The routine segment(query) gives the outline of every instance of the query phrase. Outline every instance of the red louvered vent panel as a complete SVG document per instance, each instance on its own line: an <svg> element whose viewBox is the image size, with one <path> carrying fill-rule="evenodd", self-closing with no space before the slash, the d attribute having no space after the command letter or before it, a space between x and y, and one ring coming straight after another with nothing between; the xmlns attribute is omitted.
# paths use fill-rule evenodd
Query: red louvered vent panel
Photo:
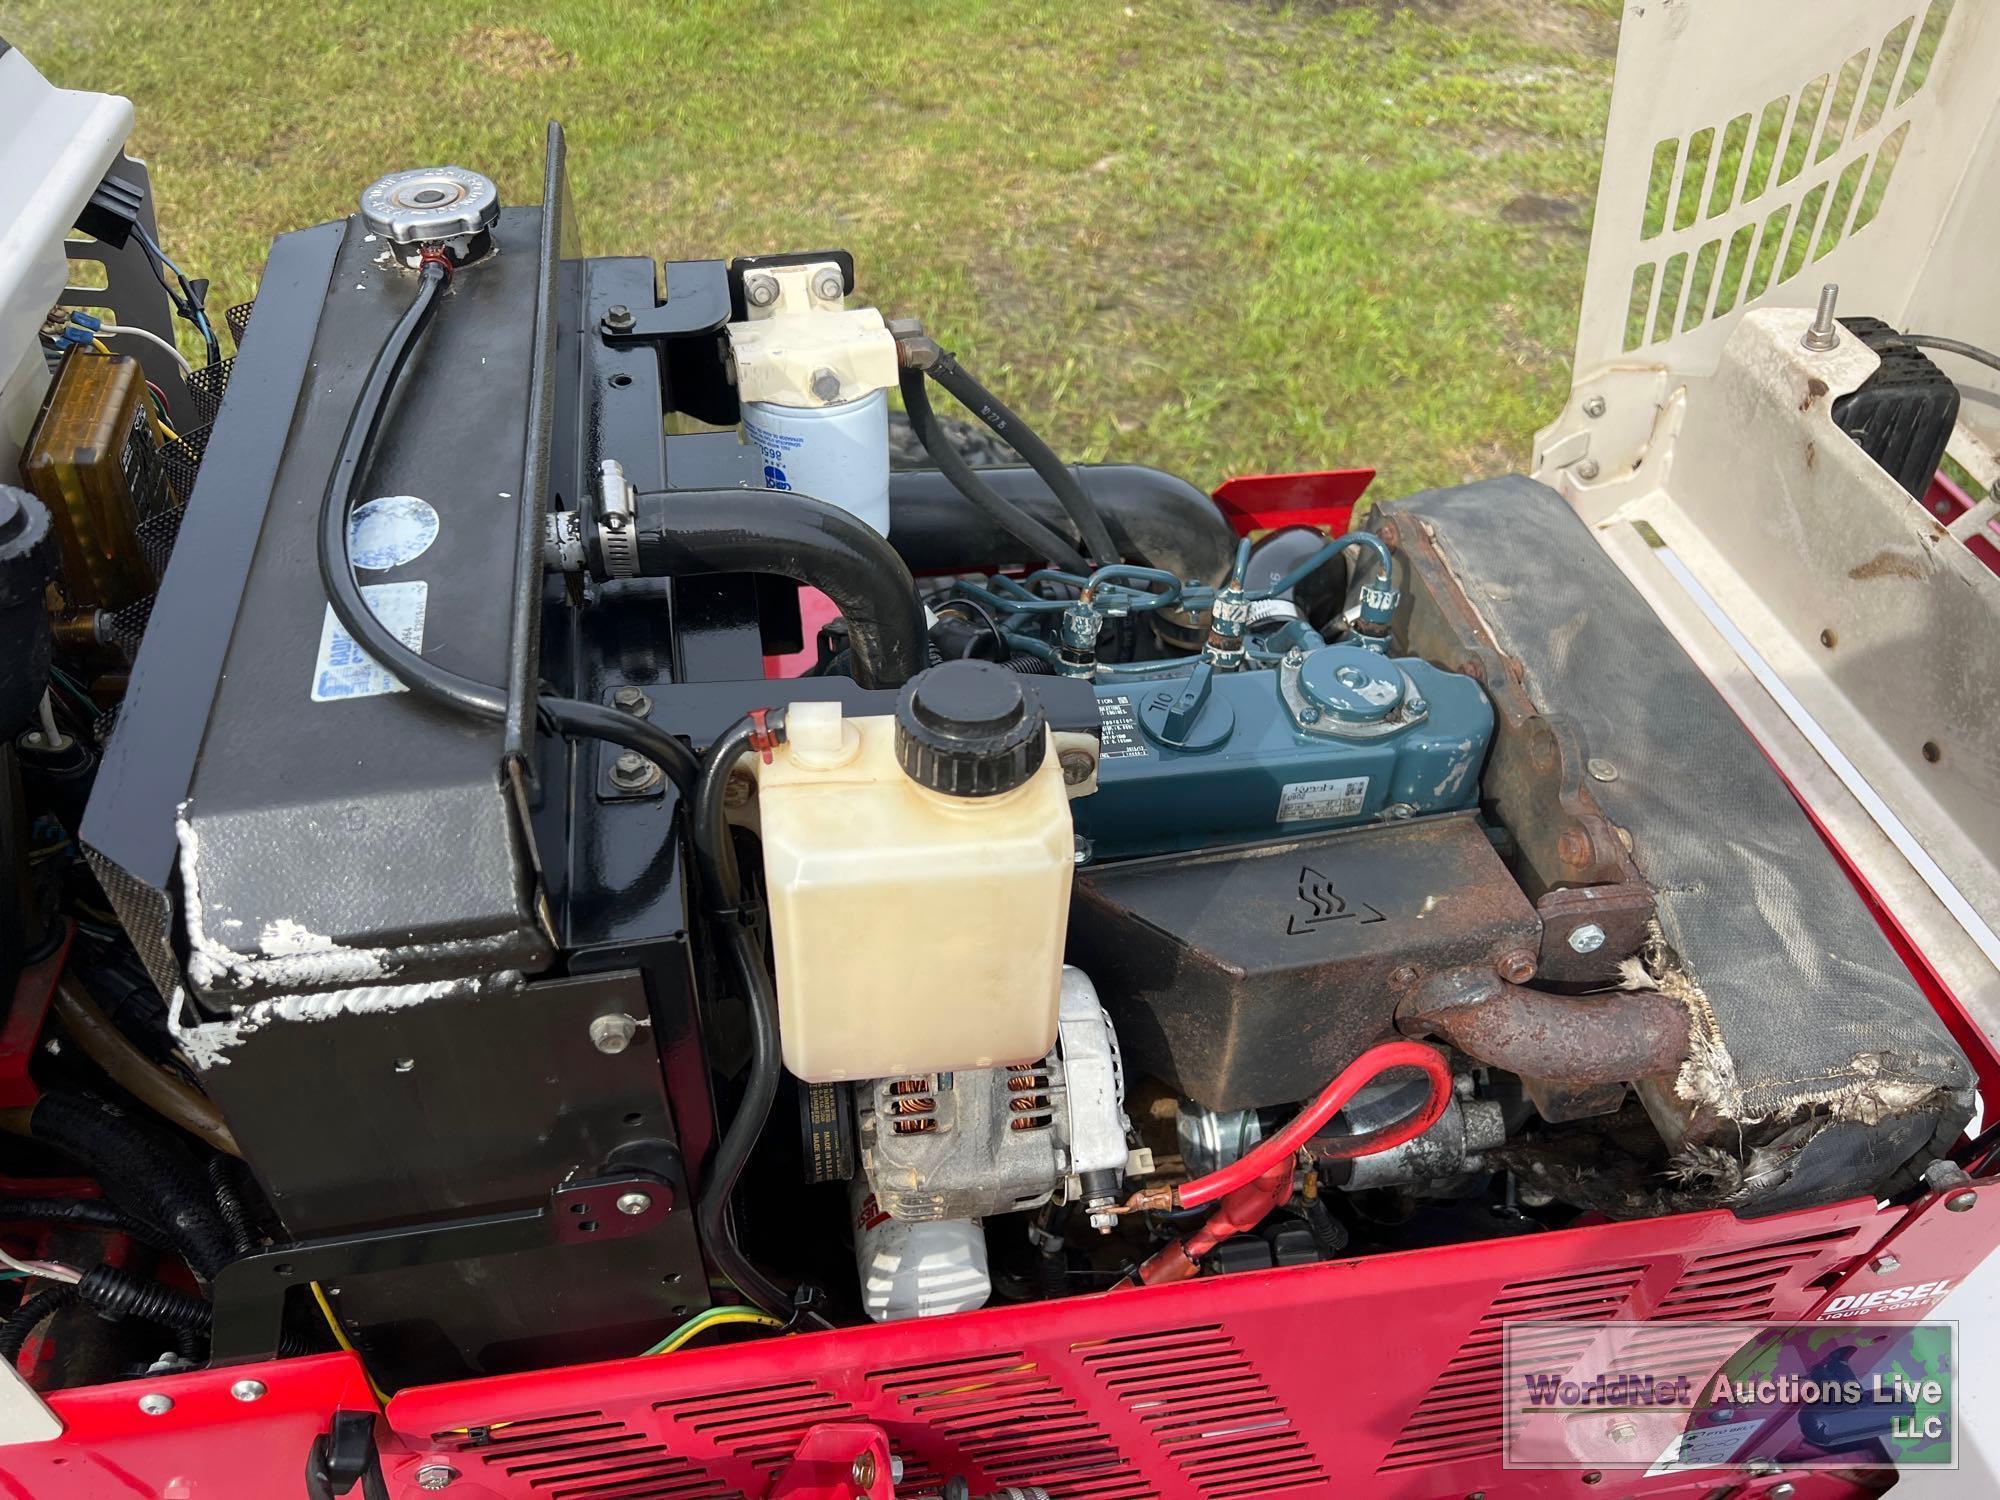
<svg viewBox="0 0 2000 1500"><path fill-rule="evenodd" d="M1328 1476L1293 1423L1236 1343L1215 1325L1118 1337L1072 1347L1083 1365L1125 1404L1208 1500L1239 1500L1328 1483Z"/></svg>
<svg viewBox="0 0 2000 1500"><path fill-rule="evenodd" d="M1658 1320L1757 1321L1771 1313L1778 1290L1789 1276L1819 1261L1855 1237L1852 1228L1841 1228L1708 1255L1690 1261L1677 1282L1652 1316Z"/></svg>
<svg viewBox="0 0 2000 1500"><path fill-rule="evenodd" d="M552 1500L744 1500L741 1495L695 1463L668 1452L665 1445L642 1434L624 1422L595 1410L507 1422L435 1434L432 1441L492 1475L512 1482L512 1488Z"/></svg>
<svg viewBox="0 0 2000 1500"><path fill-rule="evenodd" d="M854 1419L854 1408L804 1380L764 1386L733 1389L654 1405L661 1416L688 1436L733 1457L748 1459L759 1468L775 1468L789 1462L805 1433L819 1423Z"/></svg>
<svg viewBox="0 0 2000 1500"><path fill-rule="evenodd" d="M1377 1472L1386 1473L1486 1457L1499 1453L1503 1434L1502 1388L1503 1324L1518 1320L1581 1324L1575 1352L1580 1354L1593 1340L1592 1326L1617 1319L1629 1305L1645 1266L1623 1266L1513 1283L1500 1291L1403 1427Z"/></svg>
<svg viewBox="0 0 2000 1500"><path fill-rule="evenodd" d="M1024 1352L1017 1351L875 1370L866 1378L895 1403L899 1419L920 1425L980 1468L996 1485L1039 1485L1065 1500L1153 1500L1157 1493L1096 1422ZM940 1462L950 1462L953 1455L939 1454Z"/></svg>

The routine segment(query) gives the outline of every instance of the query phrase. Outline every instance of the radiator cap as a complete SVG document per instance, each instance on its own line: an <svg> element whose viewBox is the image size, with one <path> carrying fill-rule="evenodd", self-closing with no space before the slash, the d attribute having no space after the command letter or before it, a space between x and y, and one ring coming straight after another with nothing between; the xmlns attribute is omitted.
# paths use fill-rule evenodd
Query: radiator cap
<svg viewBox="0 0 2000 1500"><path fill-rule="evenodd" d="M1038 698L1029 696L1018 675L984 661L956 660L922 671L905 686L897 707L895 736L898 759L906 774L927 788L952 796L981 797L997 795L1023 785L1043 763L1047 745L1046 717Z"/></svg>

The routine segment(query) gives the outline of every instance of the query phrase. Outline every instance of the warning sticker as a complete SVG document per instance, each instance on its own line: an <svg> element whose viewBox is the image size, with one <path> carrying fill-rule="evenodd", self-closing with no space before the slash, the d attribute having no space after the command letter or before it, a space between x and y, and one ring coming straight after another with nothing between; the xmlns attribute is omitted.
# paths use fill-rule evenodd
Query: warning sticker
<svg viewBox="0 0 2000 1500"><path fill-rule="evenodd" d="M1144 757L1151 753L1142 733L1131 698L1124 695L1100 696L1098 703L1101 722L1101 758Z"/></svg>
<svg viewBox="0 0 2000 1500"><path fill-rule="evenodd" d="M314 702L327 702L407 691L404 684L367 654L342 627L329 604L325 612L310 696ZM427 597L427 582L414 581L361 586L361 591L372 613L406 648L421 653Z"/></svg>
<svg viewBox="0 0 2000 1500"><path fill-rule="evenodd" d="M1282 789L1277 812L1277 821L1311 821L1358 816L1364 811L1370 781L1368 777L1339 778L1287 784Z"/></svg>

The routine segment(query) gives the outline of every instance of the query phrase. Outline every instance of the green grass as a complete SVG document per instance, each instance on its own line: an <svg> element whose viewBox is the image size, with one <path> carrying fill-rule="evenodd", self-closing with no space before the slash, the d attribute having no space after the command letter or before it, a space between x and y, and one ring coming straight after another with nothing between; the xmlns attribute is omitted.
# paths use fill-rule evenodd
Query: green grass
<svg viewBox="0 0 2000 1500"><path fill-rule="evenodd" d="M543 121L565 122L585 251L674 259L839 244L855 252L864 294L891 315L916 314L1068 455L1157 463L1207 485L1231 473L1373 463L1384 495L1516 467L1565 392L1614 47L1618 0L1393 0L1276 7L1259 0L1076 0L1055 4L917 0L417 6L380 0L131 6L119 0L7 0L4 31L56 83L126 93L137 105L136 151L151 161L168 253L214 283L213 308L248 298L272 234L350 212L360 188L382 171L447 159L494 174L508 202L537 196Z"/></svg>

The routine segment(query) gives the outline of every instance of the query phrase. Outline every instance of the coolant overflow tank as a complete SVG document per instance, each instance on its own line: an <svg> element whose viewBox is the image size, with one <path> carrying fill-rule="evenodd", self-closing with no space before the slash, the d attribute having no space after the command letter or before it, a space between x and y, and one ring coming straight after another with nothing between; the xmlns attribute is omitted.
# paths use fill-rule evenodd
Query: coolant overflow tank
<svg viewBox="0 0 2000 1500"><path fill-rule="evenodd" d="M826 1082L990 1067L1040 1059L1055 1043L1074 841L1069 803L1042 706L1013 674L981 662L951 662L920 674L904 688L896 716L844 718L837 703L795 703L787 711L787 740L755 766L785 1065L803 1081Z"/></svg>

